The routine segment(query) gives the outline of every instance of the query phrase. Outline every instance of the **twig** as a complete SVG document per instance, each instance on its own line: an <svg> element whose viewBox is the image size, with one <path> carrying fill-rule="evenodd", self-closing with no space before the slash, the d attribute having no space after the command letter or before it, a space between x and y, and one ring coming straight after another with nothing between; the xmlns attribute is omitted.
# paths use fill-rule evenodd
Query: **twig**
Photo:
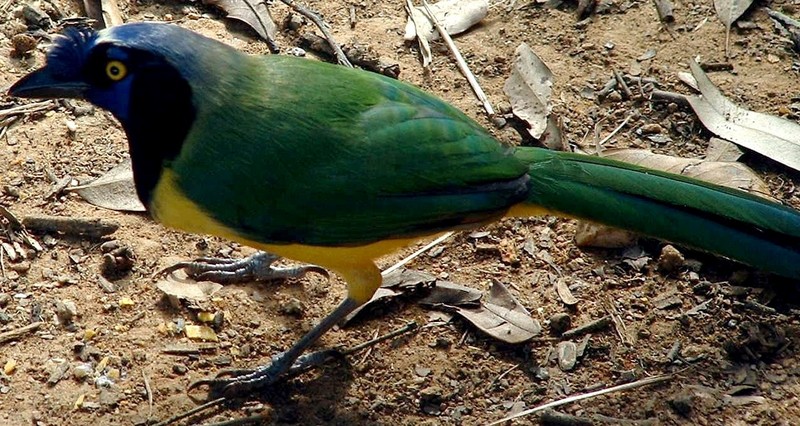
<svg viewBox="0 0 800 426"><path fill-rule="evenodd" d="M494 385L496 383L504 378L508 374L521 366L521 364L516 364L502 373L498 376L486 387L485 391L487 391L491 389Z"/></svg>
<svg viewBox="0 0 800 426"><path fill-rule="evenodd" d="M203 411L210 408L221 405L226 402L227 398L223 397L218 398L178 414L152 426L166 426Z"/></svg>
<svg viewBox="0 0 800 426"><path fill-rule="evenodd" d="M361 359L357 362L358 365L363 364L371 354L372 352L373 347L370 347L364 354ZM378 337L379 333L379 329L376 329L374 334L373 339Z"/></svg>
<svg viewBox="0 0 800 426"><path fill-rule="evenodd" d="M326 24L317 13L297 3L293 0L280 0L285 4L298 13L304 16L313 22L321 31L333 49L336 57L339 64L352 68L353 66L347 58L339 45L335 41Z"/></svg>
<svg viewBox="0 0 800 426"><path fill-rule="evenodd" d="M650 95L650 100L663 100L673 102L680 105L689 106L689 103L686 96L678 93L671 92L659 90L654 90Z"/></svg>
<svg viewBox="0 0 800 426"><path fill-rule="evenodd" d="M148 424L152 417L153 409L153 395L149 379L146 373L142 370L142 374L145 388L148 402L148 417L147 415Z"/></svg>
<svg viewBox="0 0 800 426"><path fill-rule="evenodd" d="M620 71L614 69L613 73L615 78L616 79L620 89L622 90L622 94L628 99L633 98L633 94L625 81L623 76Z"/></svg>
<svg viewBox="0 0 800 426"><path fill-rule="evenodd" d="M475 77L469 68L452 39L444 28L440 24L430 9L426 0L421 0L430 21L432 22L441 36L445 41L455 58L458 66L467 79L474 92L483 105L489 117L494 117L495 113L486 95L480 86Z"/></svg>
<svg viewBox="0 0 800 426"><path fill-rule="evenodd" d="M22 114L45 111L46 110L54 109L56 105L55 101L49 100L45 101L37 102L25 104L1 110L0 111L0 118L4 118L8 116Z"/></svg>
<svg viewBox="0 0 800 426"><path fill-rule="evenodd" d="M89 219L54 216L28 216L23 218L22 223L28 229L39 232L59 232L69 236L83 236L91 238L98 238L115 232L120 226L118 222L101 219Z"/></svg>
<svg viewBox="0 0 800 426"><path fill-rule="evenodd" d="M350 348L342 351L342 355L350 355L364 349L375 345L386 340L388 340L408 332L415 330L418 326L417 322L411 321L403 326L384 335L375 338Z"/></svg>
<svg viewBox="0 0 800 426"><path fill-rule="evenodd" d="M624 384L592 392L572 396L538 406L490 423L486 426L491 426L503 423L507 421L530 415L537 412L574 402L592 398L610 393L628 390L636 388L664 382L673 379L673 375L661 375L644 379L634 382Z"/></svg>
<svg viewBox="0 0 800 426"><path fill-rule="evenodd" d="M620 131L624 128L633 117L633 114L630 114L610 133L608 135L598 142L598 146L601 146L607 142L611 139Z"/></svg>
<svg viewBox="0 0 800 426"><path fill-rule="evenodd" d="M606 310L610 315L614 325L615 330L623 345L629 348L632 344L628 335L627 329L622 319L613 303L608 296L605 301L605 306Z"/></svg>
<svg viewBox="0 0 800 426"><path fill-rule="evenodd" d="M349 4L349 21L350 27L351 29L355 29L357 22L355 7L352 3L350 6Z"/></svg>
<svg viewBox="0 0 800 426"><path fill-rule="evenodd" d="M420 249L386 269L387 270L382 271L382 276L386 276L392 272L404 266L423 253L435 246L451 237L455 233L453 230L442 235Z"/></svg>
<svg viewBox="0 0 800 426"><path fill-rule="evenodd" d="M2 344L12 340L15 340L27 334L35 331L45 323L41 321L38 321L22 327L12 330L6 332L0 333L0 344Z"/></svg>
<svg viewBox="0 0 800 426"><path fill-rule="evenodd" d="M563 339L567 339L571 337L599 330L604 328L611 324L612 320L609 316L605 316L601 318L590 322L569 330L563 333L562 336Z"/></svg>
<svg viewBox="0 0 800 426"><path fill-rule="evenodd" d="M218 422L206 424L203 426L235 426L249 424L261 424L266 421L270 419L269 415L259 414L243 418L227 420L227 421Z"/></svg>

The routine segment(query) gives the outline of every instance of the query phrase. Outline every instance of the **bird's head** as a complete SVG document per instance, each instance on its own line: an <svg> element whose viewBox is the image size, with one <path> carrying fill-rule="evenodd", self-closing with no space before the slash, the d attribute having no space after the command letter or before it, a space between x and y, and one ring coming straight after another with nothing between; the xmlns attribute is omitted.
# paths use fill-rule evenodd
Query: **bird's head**
<svg viewBox="0 0 800 426"><path fill-rule="evenodd" d="M133 108L151 109L153 105L143 104L147 101L160 103L165 100L187 104L191 102L191 87L188 82L196 71L202 55L203 44L216 43L197 34L173 25L141 22L123 25L96 32L90 29L69 28L55 40L47 55L46 65L23 78L10 88L9 93L13 96L36 98L81 98L111 112L125 125L131 116Z"/></svg>
<svg viewBox="0 0 800 426"><path fill-rule="evenodd" d="M192 127L197 114L197 95L207 92L234 68L233 63L245 56L228 46L175 25L141 22L112 27L98 32L88 29L69 28L57 38L48 52L46 65L24 77L10 88L9 95L32 98L81 98L109 111L120 121L128 136L135 180L140 198L146 206L163 167L177 157Z"/></svg>

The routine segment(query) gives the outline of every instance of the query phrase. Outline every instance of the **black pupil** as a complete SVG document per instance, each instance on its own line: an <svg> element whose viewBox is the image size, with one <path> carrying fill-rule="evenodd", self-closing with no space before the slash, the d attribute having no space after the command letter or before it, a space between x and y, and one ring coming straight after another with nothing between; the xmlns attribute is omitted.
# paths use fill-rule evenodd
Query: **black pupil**
<svg viewBox="0 0 800 426"><path fill-rule="evenodd" d="M110 67L109 71L112 76L118 76L120 72L120 70L118 66L113 65L113 66Z"/></svg>

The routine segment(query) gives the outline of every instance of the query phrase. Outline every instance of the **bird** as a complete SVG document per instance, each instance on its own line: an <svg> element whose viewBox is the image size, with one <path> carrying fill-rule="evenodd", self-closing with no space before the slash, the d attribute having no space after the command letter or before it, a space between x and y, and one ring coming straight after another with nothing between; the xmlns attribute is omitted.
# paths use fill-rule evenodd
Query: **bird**
<svg viewBox="0 0 800 426"><path fill-rule="evenodd" d="M739 190L595 156L504 144L459 109L412 85L374 73L286 55L250 55L174 24L137 21L97 31L68 27L50 46L44 66L19 79L9 90L11 96L33 98L80 98L112 113L126 132L137 194L155 221L190 233L214 235L269 253L266 263L279 256L324 267L339 274L348 285L345 299L289 349L274 356L270 363L233 377L217 377L205 382L215 394L238 396L275 384L293 367L310 359L304 353L330 328L371 297L383 280L374 260L419 240L449 231L473 228L505 218L550 215L595 221L719 255L789 279L800 279L800 213L795 209Z"/></svg>

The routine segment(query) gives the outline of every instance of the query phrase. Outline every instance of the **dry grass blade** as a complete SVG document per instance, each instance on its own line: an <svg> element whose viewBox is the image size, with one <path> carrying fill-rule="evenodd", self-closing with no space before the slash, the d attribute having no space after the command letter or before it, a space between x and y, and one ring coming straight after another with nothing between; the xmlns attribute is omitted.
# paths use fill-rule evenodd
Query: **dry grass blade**
<svg viewBox="0 0 800 426"><path fill-rule="evenodd" d="M615 392L623 391L660 383L673 379L673 375L661 375L644 379L634 382L624 384L592 392L572 396L538 406L487 424L489 426L497 425L507 421L523 417L548 409L567 404Z"/></svg>
<svg viewBox="0 0 800 426"><path fill-rule="evenodd" d="M423 5L429 18L445 41L452 52L457 62L458 67L467 79L474 92L480 101L489 116L493 117L495 113L484 91L483 91L474 75L469 68L452 39L440 24L431 11L426 0L422 0Z"/></svg>

